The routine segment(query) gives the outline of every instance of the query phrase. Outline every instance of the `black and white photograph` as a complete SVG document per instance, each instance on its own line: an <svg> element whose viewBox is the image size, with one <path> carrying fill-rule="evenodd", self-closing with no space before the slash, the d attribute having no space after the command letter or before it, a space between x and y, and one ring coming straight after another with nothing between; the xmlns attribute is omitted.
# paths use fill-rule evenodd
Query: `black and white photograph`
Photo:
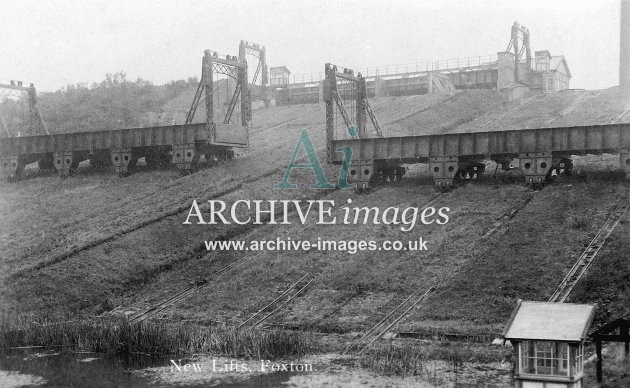
<svg viewBox="0 0 630 388"><path fill-rule="evenodd" d="M630 0L152 0L0 0L0 387L235 387L630 388Z"/></svg>

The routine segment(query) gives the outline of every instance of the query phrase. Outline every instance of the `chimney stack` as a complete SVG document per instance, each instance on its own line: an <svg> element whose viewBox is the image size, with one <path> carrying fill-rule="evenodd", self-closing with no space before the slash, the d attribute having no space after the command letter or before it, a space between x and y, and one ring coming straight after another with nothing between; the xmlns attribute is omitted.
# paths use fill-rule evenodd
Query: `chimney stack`
<svg viewBox="0 0 630 388"><path fill-rule="evenodd" d="M621 0L620 25L620 65L619 80L620 88L624 91L630 93L630 0Z"/></svg>

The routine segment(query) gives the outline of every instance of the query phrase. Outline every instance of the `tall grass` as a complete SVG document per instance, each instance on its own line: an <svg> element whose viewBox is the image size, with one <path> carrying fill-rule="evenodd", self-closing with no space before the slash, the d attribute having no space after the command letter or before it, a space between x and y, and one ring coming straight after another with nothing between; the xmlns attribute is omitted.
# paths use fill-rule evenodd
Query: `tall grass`
<svg viewBox="0 0 630 388"><path fill-rule="evenodd" d="M61 347L59 348L103 353L108 355L127 356L138 354L186 355L200 353L220 354L237 358L248 358L271 359L287 356L300 357L315 349L315 340L311 334L280 330L268 331L238 330L221 327L204 327L188 323L147 323L132 325L124 320L84 320L68 322L56 322L42 320L21 320L10 322L0 319L0 348L8 348L28 346Z"/></svg>
<svg viewBox="0 0 630 388"><path fill-rule="evenodd" d="M359 359L359 363L362 367L372 369L381 374L405 376L430 374L432 368L428 365L431 360L443 360L452 365L454 370L463 367L465 362L474 362L483 363L498 362L511 359L511 351L507 349L497 348L480 345L476 346L471 344L461 345L446 345L434 343L417 346L398 346L390 345L386 347L375 348L367 352Z"/></svg>

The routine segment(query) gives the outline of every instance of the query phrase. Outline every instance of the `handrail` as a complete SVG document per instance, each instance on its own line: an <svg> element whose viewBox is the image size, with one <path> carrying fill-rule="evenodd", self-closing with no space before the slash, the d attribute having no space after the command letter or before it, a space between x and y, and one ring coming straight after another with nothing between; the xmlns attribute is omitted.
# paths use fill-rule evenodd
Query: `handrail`
<svg viewBox="0 0 630 388"><path fill-rule="evenodd" d="M357 70L355 73L361 73L363 77L384 76L389 76L427 72L436 71L442 71L490 65L494 63L498 60L498 56L496 55L475 56L455 58L451 58L444 60L439 59L435 61L430 61L388 65L381 65L372 67L368 67ZM324 78L324 73L310 73L296 74L289 76L289 85L294 84L301 84L315 82L321 82Z"/></svg>

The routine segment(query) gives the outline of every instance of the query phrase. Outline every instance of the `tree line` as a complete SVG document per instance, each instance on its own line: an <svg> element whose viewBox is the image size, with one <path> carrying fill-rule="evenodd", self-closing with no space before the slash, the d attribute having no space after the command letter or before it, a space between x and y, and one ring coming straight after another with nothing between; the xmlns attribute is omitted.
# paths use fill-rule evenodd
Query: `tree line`
<svg viewBox="0 0 630 388"><path fill-rule="evenodd" d="M51 133L60 133L101 130L170 124L174 118L173 105L165 109L167 102L174 100L189 88L196 88L198 81L196 77L192 77L187 80L180 80L157 86L140 78L134 81L128 80L124 72L108 73L101 82L88 85L84 83L69 85L56 91L38 94L37 100L40 111ZM29 133L29 112L28 97L25 92L21 99L5 99L0 105L1 125L7 129L12 136ZM6 130L0 127L0 136L6 136ZM182 106L178 110L184 110L188 107Z"/></svg>

